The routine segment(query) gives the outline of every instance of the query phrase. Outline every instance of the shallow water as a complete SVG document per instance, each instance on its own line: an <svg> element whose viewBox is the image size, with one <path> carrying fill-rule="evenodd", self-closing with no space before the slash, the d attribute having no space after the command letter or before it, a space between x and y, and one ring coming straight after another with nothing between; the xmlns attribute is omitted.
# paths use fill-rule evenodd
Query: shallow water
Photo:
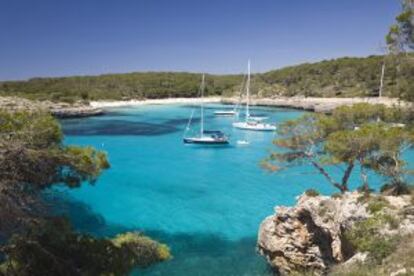
<svg viewBox="0 0 414 276"><path fill-rule="evenodd" d="M223 130L230 135L232 145L223 147L184 145L182 141L183 132L193 107L176 105L154 105L132 108L116 108L105 116L62 121L67 144L91 145L108 152L112 167L102 175L94 186L86 185L79 189L67 190L59 196L60 208L70 216L78 229L98 235L111 235L128 230L142 231L167 244L171 247L175 259L144 270L137 270L133 274L165 275L269 275L265 261L254 252L259 223L267 216L272 214L274 205L293 205L295 197L308 188L314 188L326 194L335 191L310 166L304 166L274 174L263 171L259 162L265 158L272 148L271 140L275 138L274 133L248 132L231 128L232 118L214 117L213 112L219 105L209 105L206 109L206 128ZM303 112L288 109L262 108L253 108L253 113L270 116L271 121L279 123L300 116ZM247 139L251 144L239 147L235 142L240 139ZM351 179L355 187L358 182L357 176ZM199 114L195 112L195 128Z"/></svg>

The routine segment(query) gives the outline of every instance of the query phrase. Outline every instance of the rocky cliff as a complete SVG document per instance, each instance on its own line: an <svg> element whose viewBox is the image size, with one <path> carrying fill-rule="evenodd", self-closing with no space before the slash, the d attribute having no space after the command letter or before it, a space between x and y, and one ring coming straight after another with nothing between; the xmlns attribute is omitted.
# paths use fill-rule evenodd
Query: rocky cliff
<svg viewBox="0 0 414 276"><path fill-rule="evenodd" d="M72 104L47 101L33 101L21 98L15 97L0 97L0 109L5 109L9 111L30 110L43 110L47 112L50 112L53 116L61 118L82 117L102 115L104 112L102 109L85 104L81 103L74 103Z"/></svg>
<svg viewBox="0 0 414 276"><path fill-rule="evenodd" d="M297 203L294 207L275 207L275 214L268 217L261 224L258 236L258 252L265 257L272 268L275 272L284 275L294 272L310 272L316 275L326 274L333 265L345 262L358 253L356 247L347 237L346 233L357 224L374 217L384 217L383 224L380 228L380 235L388 236L393 235L407 235L414 232L414 211L411 196L405 196L396 197L372 195L368 199L356 192L334 197L322 196L309 196L305 194L299 197Z"/></svg>

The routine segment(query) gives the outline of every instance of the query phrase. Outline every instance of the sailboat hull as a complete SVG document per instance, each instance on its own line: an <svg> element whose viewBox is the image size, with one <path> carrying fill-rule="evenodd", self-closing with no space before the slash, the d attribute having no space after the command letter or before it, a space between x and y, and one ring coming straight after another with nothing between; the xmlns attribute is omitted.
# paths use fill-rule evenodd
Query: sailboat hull
<svg viewBox="0 0 414 276"><path fill-rule="evenodd" d="M227 139L214 139L196 138L183 138L183 142L187 144L194 144L213 145L224 145L229 143Z"/></svg>
<svg viewBox="0 0 414 276"><path fill-rule="evenodd" d="M233 127L240 129L246 130L259 131L274 131L276 130L276 126L274 125L257 122L235 122L234 124L233 122Z"/></svg>
<svg viewBox="0 0 414 276"><path fill-rule="evenodd" d="M234 116L238 114L237 112L233 111L215 111L214 114L216 116Z"/></svg>

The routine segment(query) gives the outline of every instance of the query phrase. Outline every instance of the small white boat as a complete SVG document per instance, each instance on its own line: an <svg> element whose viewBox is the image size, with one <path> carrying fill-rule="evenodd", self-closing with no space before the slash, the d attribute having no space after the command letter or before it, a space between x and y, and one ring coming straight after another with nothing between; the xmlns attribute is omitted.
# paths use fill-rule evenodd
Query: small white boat
<svg viewBox="0 0 414 276"><path fill-rule="evenodd" d="M240 129L246 130L261 131L275 131L277 127L273 124L266 123L262 122L267 119L267 117L261 116L251 116L250 113L249 109L250 91L250 61L249 59L248 66L248 72L246 86L246 103L245 120L243 121L239 121L232 123L233 127Z"/></svg>
<svg viewBox="0 0 414 276"><path fill-rule="evenodd" d="M218 110L214 112L214 115L217 116L234 116L239 115L237 114L239 113L234 110Z"/></svg>
<svg viewBox="0 0 414 276"><path fill-rule="evenodd" d="M238 140L237 143L239 145L249 145L250 143L246 140Z"/></svg>
<svg viewBox="0 0 414 276"><path fill-rule="evenodd" d="M194 109L188 122L185 133L184 132L183 142L186 144L194 144L215 145L219 145L228 144L229 140L227 136L222 132L217 130L204 130L204 108L203 101L201 101L200 108L201 117L200 118L200 130L199 134L191 137L186 137L187 132L190 128L191 123L194 112ZM200 86L201 93L201 98L203 99L204 90L205 84L205 77L203 73L201 87Z"/></svg>
<svg viewBox="0 0 414 276"><path fill-rule="evenodd" d="M255 121L247 121L243 122L235 122L232 124L235 128L247 130L264 131L274 131L278 128L275 125L267 123L263 123Z"/></svg>

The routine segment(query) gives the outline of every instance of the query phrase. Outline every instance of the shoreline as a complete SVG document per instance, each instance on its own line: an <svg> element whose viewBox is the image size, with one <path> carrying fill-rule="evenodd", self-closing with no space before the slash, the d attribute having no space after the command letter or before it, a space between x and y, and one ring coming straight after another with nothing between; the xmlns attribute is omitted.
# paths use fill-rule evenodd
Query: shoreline
<svg viewBox="0 0 414 276"><path fill-rule="evenodd" d="M377 104L382 104L388 107L397 106L405 107L412 106L408 102L403 102L396 98L390 98L384 97L380 98L376 97L367 97L361 98L357 97L351 98L332 98L310 97L280 97L276 98L270 98L250 99L250 105L257 106L267 106L274 107L289 108L310 111L320 113L330 113L336 108L342 106L349 106L360 103ZM222 98L222 104L234 104L238 102L238 98Z"/></svg>
<svg viewBox="0 0 414 276"><path fill-rule="evenodd" d="M222 103L222 97L210 97L205 99L197 98L176 98L154 99L137 100L119 101L92 101L88 104L92 107L97 108L125 107L132 106L155 105L178 104L187 104L202 103L200 102L207 103Z"/></svg>
<svg viewBox="0 0 414 276"><path fill-rule="evenodd" d="M148 105L188 104L212 103L233 105L239 103L239 98L235 97L222 97L194 98L176 98L154 99L140 100L116 101L109 101L105 100L86 103L76 103L72 104L66 103L57 103L49 101L36 101L15 97L0 97L0 108L11 110L24 110L43 109L48 111L54 116L60 118L68 118L98 116L105 114L105 109L109 108L141 106ZM321 113L329 113L336 108L342 106L348 106L359 103L379 104L383 104L388 107L397 106L404 108L413 107L412 103L405 102L401 101L396 98L377 97L365 98L336 98L294 97L279 97L277 98L254 98L250 100L250 105L297 109ZM241 103L245 103L244 99Z"/></svg>
<svg viewBox="0 0 414 276"><path fill-rule="evenodd" d="M356 97L352 98L328 98L306 97L279 97L277 98L255 98L250 100L250 105L255 106L263 106L287 108L297 109L323 113L328 113L340 106L348 106L359 103L379 104L383 104L388 107L395 106L407 107L411 104L399 100L396 98L390 98L384 97L380 98L376 97L370 97L360 98ZM207 103L238 104L239 99L235 97L231 97L227 98L223 97L211 97L202 99L198 98L178 98L156 99L139 100L117 101L91 101L90 106L94 108L101 108L124 107L133 106L154 105L177 104L197 104L202 102Z"/></svg>

